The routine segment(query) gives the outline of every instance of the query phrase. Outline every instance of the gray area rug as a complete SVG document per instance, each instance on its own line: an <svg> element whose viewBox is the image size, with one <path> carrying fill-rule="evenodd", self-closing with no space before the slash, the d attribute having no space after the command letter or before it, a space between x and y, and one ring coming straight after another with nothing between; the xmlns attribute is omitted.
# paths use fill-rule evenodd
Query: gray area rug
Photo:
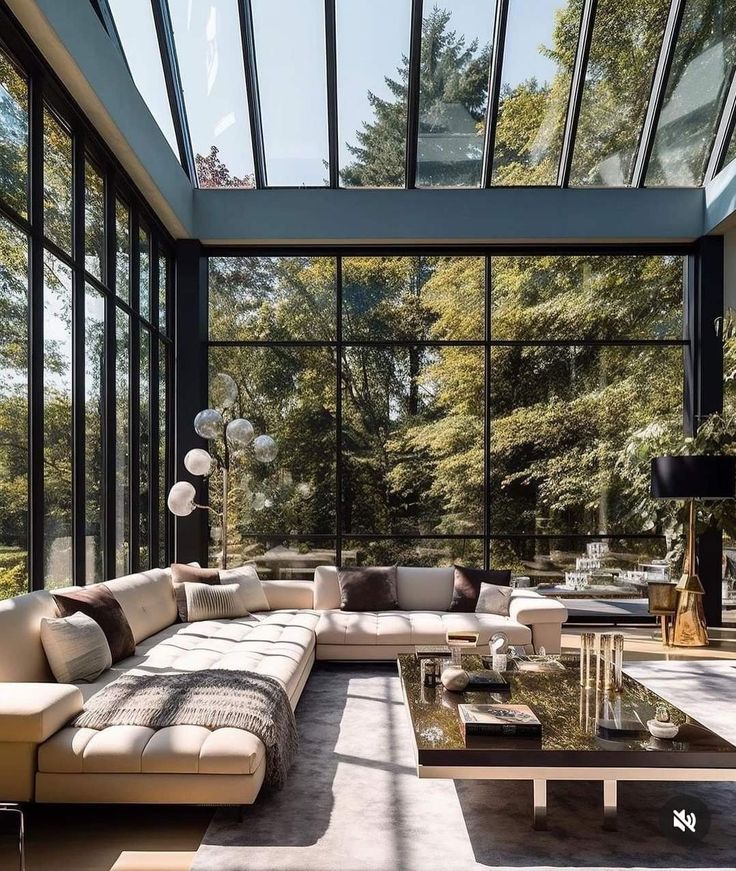
<svg viewBox="0 0 736 871"><path fill-rule="evenodd" d="M470 871L483 868L560 869L736 868L736 784L690 784L620 783L619 788L619 832L609 833L601 828L602 800L600 783L550 783L548 793L548 832L531 830L532 789L529 782L481 782L417 779L395 665L316 665L297 710L301 747L284 791L269 795L261 793L255 805L245 808L242 822L234 808L217 811L197 855L192 871L435 871ZM657 816L660 806L681 792L697 795L708 804L714 819L707 839L695 848L678 847L659 833Z"/></svg>

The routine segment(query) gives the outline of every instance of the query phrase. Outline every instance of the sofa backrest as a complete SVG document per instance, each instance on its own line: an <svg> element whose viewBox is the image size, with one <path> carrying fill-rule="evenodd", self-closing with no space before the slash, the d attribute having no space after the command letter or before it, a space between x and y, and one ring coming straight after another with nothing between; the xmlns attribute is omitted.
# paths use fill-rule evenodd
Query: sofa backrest
<svg viewBox="0 0 736 871"><path fill-rule="evenodd" d="M399 605L402 610L437 611L447 611L452 599L454 571L452 566L436 568L414 567L397 567L397 590ZM338 569L334 566L318 566L315 572L314 589L314 609L327 610L339 609L341 600L338 579Z"/></svg>
<svg viewBox="0 0 736 871"><path fill-rule="evenodd" d="M40 628L42 617L54 618L58 616L58 609L50 592L46 591L35 592L0 601L0 682L45 682L54 680L49 667L40 638Z"/></svg>
<svg viewBox="0 0 736 871"><path fill-rule="evenodd" d="M106 582L106 584L120 605L131 627L136 644L174 623L177 619L177 610L170 569L152 569L147 571L120 577Z"/></svg>

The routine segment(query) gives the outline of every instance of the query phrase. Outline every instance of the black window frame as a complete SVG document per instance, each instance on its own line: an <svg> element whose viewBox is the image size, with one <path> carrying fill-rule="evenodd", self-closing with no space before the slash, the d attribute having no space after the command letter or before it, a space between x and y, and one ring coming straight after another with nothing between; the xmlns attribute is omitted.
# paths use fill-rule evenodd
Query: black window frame
<svg viewBox="0 0 736 871"><path fill-rule="evenodd" d="M43 251L48 251L72 270L72 560L74 585L86 584L85 509L85 292L87 285L100 293L104 301L105 322L103 402L106 413L102 428L103 484L103 516L100 533L104 556L102 581L115 577L115 312L122 311L130 318L131 375L137 373L132 353L142 324L149 329L152 337L150 401L151 433L158 428L158 371L153 369L153 361L167 367L167 395L172 396L174 334L173 307L174 241L127 173L4 3L0 8L0 49L29 81L29 153L28 218L24 218L0 195L0 215L27 237L29 245L28 297L29 301L28 389L29 403L28 498L29 523L28 544L28 590L44 589L43 360ZM66 253L44 235L43 178L43 114L45 105L58 117L72 134L72 249ZM85 164L88 160L104 178L105 266L100 280L85 269ZM119 198L129 206L131 218L131 295L127 302L115 295L115 201ZM139 222L144 222L151 237L151 295L156 294L150 321L137 312L136 234ZM149 469L157 484L148 490L152 521L149 525L149 554L158 554L158 478L160 466L158 443L151 438ZM139 570L139 537L134 514L139 496L139 483L129 463L130 513L129 570ZM158 324L158 253L164 253L169 263L167 282L167 326L162 331ZM138 414L132 385L138 378L131 377L128 450L132 459L138 452ZM173 441L169 427L164 458L167 488L173 478ZM170 553L171 527L167 522L166 558ZM160 348L165 348L166 360L160 361Z"/></svg>
<svg viewBox="0 0 736 871"><path fill-rule="evenodd" d="M484 567L489 569L491 545L494 540L572 538L582 541L596 541L609 539L644 540L662 540L663 536L657 533L594 535L574 532L547 534L493 532L490 520L490 461L484 462L483 533L470 535L352 533L343 531L341 499L342 350L357 346L384 347L416 346L421 347L476 347L484 350L484 454L488 459L491 428L491 401L490 353L493 347L542 345L553 346L681 347L683 351L683 432L692 433L699 417L718 409L719 398L713 393L701 402L701 385L713 390L720 380L696 375L705 350L704 341L713 331L703 330L703 335L696 334L693 300L699 296L697 275L700 258L699 242L662 244L568 245L400 246L202 246L202 292L208 320L200 339L208 357L211 347L321 347L333 349L336 362L336 523L334 532L317 534L280 532L266 533L250 530L244 534L247 538L286 542L313 541L335 542L336 564L342 564L343 541L461 540L482 542ZM683 258L683 333L681 339L552 340L538 341L493 339L491 328L492 260L504 256L617 255L673 255ZM342 333L342 258L354 256L464 256L485 258L485 335L480 340L414 340L410 342L387 339L365 340L344 339ZM209 257L331 257L336 259L336 302L337 322L334 340L235 340L211 339L209 335ZM199 547L200 559L207 560L207 530ZM207 368L200 400L202 408L207 406ZM180 371L179 376L186 384L187 376Z"/></svg>

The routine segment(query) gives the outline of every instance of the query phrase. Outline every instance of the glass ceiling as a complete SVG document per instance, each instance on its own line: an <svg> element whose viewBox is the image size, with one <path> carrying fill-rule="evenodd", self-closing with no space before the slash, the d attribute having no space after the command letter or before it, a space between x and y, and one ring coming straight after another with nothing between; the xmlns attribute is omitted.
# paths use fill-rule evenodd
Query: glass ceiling
<svg viewBox="0 0 736 871"><path fill-rule="evenodd" d="M735 133L736 3L722 0L404 0L90 0L113 39L122 50L135 83L185 170L199 187L339 187L636 186L700 186L736 154Z"/></svg>

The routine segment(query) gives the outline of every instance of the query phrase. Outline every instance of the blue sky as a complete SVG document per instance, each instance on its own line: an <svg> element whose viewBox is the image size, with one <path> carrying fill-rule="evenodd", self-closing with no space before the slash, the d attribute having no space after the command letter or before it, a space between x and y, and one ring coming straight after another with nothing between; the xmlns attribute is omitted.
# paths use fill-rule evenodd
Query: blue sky
<svg viewBox="0 0 736 871"><path fill-rule="evenodd" d="M324 182L327 153L326 85L323 0L252 0L268 179L272 185L319 185ZM233 175L253 173L248 116L236 0L169 0L194 151L204 153L214 144ZM366 91L386 97L385 76L394 76L403 54L408 54L410 0L336 0L338 44L338 107L341 164L349 158L345 142L355 142L355 132L371 115ZM175 142L149 0L109 0L136 84L175 151ZM511 0L502 80L512 85L531 76L547 81L554 71L552 64L538 53L539 43L550 45L554 13L566 0ZM469 41L477 37L482 44L492 39L494 3L489 0L447 0L439 5L452 13L452 26Z"/></svg>

